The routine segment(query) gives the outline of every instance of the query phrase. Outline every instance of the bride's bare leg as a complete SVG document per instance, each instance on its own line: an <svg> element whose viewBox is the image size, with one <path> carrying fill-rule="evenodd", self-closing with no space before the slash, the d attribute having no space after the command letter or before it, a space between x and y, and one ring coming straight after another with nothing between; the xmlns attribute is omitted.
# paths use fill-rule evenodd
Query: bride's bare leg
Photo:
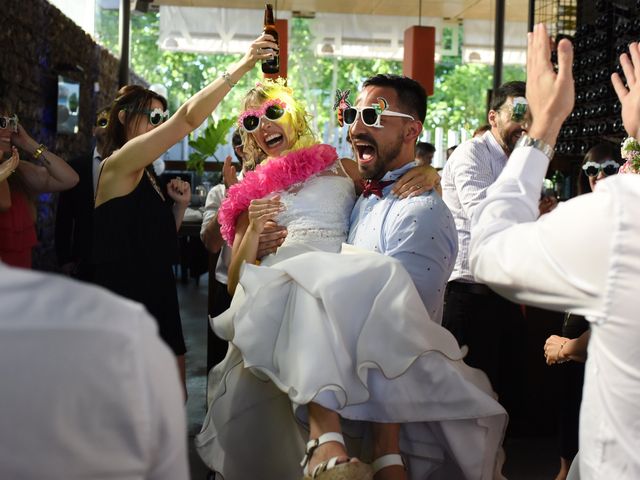
<svg viewBox="0 0 640 480"><path fill-rule="evenodd" d="M373 443L373 458L376 459L387 454L396 454L400 453L399 445L400 433L400 424L384 423L372 423ZM380 470L374 477L375 480L407 480L406 472L402 466L390 466Z"/></svg>
<svg viewBox="0 0 640 480"><path fill-rule="evenodd" d="M315 439L328 432L334 432L341 433L340 416L335 412L325 408L318 404L309 402L308 407L310 431L310 438ZM338 442L331 441L321 445L314 451L309 463L309 471L312 472L316 465L333 457L339 457L339 463L343 463L348 460L348 456L343 445Z"/></svg>

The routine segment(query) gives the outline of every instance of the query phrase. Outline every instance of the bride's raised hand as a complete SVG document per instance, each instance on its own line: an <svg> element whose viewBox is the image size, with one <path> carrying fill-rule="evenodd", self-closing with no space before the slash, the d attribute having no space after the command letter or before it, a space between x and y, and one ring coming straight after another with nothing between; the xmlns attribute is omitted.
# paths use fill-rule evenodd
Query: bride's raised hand
<svg viewBox="0 0 640 480"><path fill-rule="evenodd" d="M280 50L273 36L267 34L263 34L255 40L250 46L241 61L246 66L251 68L259 61L273 58L275 54Z"/></svg>
<svg viewBox="0 0 640 480"><path fill-rule="evenodd" d="M252 200L248 209L249 225L249 229L258 234L262 233L265 227L265 224L270 220L274 220L278 214L284 210L284 206L280 201L280 196L275 196L271 198Z"/></svg>

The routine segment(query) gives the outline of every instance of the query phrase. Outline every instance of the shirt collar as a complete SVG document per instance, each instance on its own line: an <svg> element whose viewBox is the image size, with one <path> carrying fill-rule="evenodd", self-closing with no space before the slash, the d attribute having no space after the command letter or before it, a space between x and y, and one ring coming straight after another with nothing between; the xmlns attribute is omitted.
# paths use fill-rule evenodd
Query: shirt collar
<svg viewBox="0 0 640 480"><path fill-rule="evenodd" d="M416 166L415 160L402 166L395 170L389 171L382 177L381 181L394 181L401 177L405 172ZM389 186L385 188L391 188Z"/></svg>
<svg viewBox="0 0 640 480"><path fill-rule="evenodd" d="M504 160L508 160L508 156L502 147L494 136L491 130L488 130L482 137L489 147L492 150Z"/></svg>
<svg viewBox="0 0 640 480"><path fill-rule="evenodd" d="M102 159L102 158L98 152L97 147L95 147L93 153L93 159L96 160L101 161Z"/></svg>

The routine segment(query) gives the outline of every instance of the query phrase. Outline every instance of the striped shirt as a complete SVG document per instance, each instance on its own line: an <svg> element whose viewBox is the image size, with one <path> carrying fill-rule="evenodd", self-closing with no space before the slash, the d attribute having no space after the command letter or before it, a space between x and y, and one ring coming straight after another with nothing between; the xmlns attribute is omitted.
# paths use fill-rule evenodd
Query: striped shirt
<svg viewBox="0 0 640 480"><path fill-rule="evenodd" d="M469 266L469 253L471 218L477 206L486 196L487 188L496 181L506 164L508 157L493 135L491 131L487 131L484 135L470 140L458 146L447 162L442 172L442 180L443 198L453 215L458 235L458 254L450 280L469 282L475 282Z"/></svg>

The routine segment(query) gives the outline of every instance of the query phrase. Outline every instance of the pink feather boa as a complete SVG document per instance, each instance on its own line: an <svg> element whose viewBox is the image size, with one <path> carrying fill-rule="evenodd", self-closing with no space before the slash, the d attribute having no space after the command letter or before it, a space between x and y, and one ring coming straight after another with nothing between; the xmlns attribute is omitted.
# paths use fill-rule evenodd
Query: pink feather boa
<svg viewBox="0 0 640 480"><path fill-rule="evenodd" d="M236 222L241 213L248 209L251 200L262 198L273 192L284 190L290 186L303 181L311 176L324 170L336 161L338 157L336 150L331 145L319 144L292 152L284 156L269 160L266 164L260 165L253 171L246 173L242 181L229 188L227 195L218 212L218 220L222 236L229 245L233 244Z"/></svg>

